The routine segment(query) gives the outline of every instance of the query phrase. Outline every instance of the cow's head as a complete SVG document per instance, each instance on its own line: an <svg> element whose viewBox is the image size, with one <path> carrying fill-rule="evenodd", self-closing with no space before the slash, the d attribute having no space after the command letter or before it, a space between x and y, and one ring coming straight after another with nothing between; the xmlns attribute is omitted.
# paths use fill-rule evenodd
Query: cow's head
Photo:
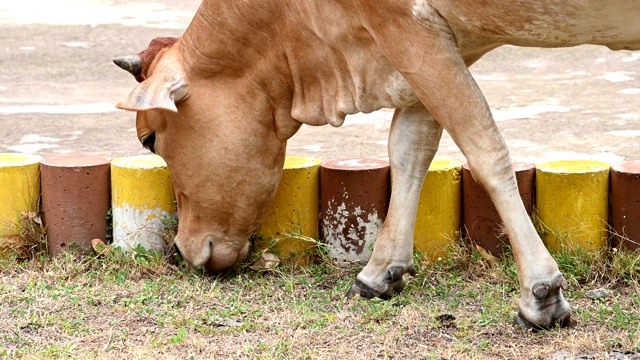
<svg viewBox="0 0 640 360"><path fill-rule="evenodd" d="M280 138L276 130L273 105L259 85L248 76L213 68L203 69L195 68L194 63L181 49L179 39L159 39L151 43L149 48L138 55L115 59L116 64L133 74L139 82L127 99L117 105L121 109L136 111L137 136L144 146L163 157L171 170L179 212L179 227L176 244L184 258L194 266L204 265L213 271L227 268L244 258L248 251L250 237L261 221L280 180L284 160L286 139Z"/></svg>

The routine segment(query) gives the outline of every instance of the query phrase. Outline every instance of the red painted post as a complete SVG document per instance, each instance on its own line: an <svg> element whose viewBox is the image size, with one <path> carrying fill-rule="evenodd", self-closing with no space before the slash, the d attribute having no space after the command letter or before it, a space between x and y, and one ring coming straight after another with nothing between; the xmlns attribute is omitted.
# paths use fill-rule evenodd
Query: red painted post
<svg viewBox="0 0 640 360"><path fill-rule="evenodd" d="M347 265L351 262L365 263L369 258L371 251L387 213L390 195L390 177L389 162L375 159L339 159L323 163L320 170L321 218L320 224L322 241L328 246L329 255L340 264Z"/></svg>
<svg viewBox="0 0 640 360"><path fill-rule="evenodd" d="M508 237L504 233L502 227L502 221L495 207L491 201L488 195L476 182L473 178L468 163L463 164L463 222L466 229L467 239L485 249L493 255L498 257L502 256L505 246L508 245ZM523 162L514 162L513 166L516 173L516 178L521 198L529 215L531 216L533 206L535 175L535 164Z"/></svg>
<svg viewBox="0 0 640 360"><path fill-rule="evenodd" d="M640 249L640 161L628 161L611 168L611 218L612 246L617 247L624 246L632 250Z"/></svg>
<svg viewBox="0 0 640 360"><path fill-rule="evenodd" d="M49 158L42 161L41 167L42 201L43 219L47 233L49 255L53 256L67 249L75 242L81 252L88 253L91 248L91 240L96 238L105 239L107 228L107 213L110 208L110 171L109 160L103 157L90 155L69 155Z"/></svg>

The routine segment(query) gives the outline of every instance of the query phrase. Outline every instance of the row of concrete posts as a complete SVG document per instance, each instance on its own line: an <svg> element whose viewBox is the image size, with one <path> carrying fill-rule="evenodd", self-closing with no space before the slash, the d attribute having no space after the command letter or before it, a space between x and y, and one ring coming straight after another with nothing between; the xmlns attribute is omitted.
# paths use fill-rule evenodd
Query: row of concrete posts
<svg viewBox="0 0 640 360"><path fill-rule="evenodd" d="M74 243L81 249L90 250L92 238L105 239L110 227L113 234L113 245L128 250L137 246L159 251L166 250L164 227L177 211L173 193L170 172L162 159L154 155L126 157L110 160L99 156L73 155L45 159L27 154L0 154L0 250L7 248L20 233L21 220L28 214L42 214L51 256L63 251ZM269 248L283 256L296 258L301 263L307 263L318 238L326 245L330 256L340 263L367 261L388 210L391 185L389 162L375 159L341 159L324 162L313 158L289 156L286 160L282 179L274 200L256 236L256 247ZM555 161L535 165L531 163L514 163L521 197L528 212L532 215L546 245L554 250L580 247L587 250L597 250L610 245L638 249L640 240L640 162L633 161L614 166L597 161ZM414 236L415 247L426 259L435 260L445 255L447 246L462 237L480 246L494 255L500 256L508 243L498 215L487 195L475 182L467 165L449 159L435 159L423 184Z"/></svg>

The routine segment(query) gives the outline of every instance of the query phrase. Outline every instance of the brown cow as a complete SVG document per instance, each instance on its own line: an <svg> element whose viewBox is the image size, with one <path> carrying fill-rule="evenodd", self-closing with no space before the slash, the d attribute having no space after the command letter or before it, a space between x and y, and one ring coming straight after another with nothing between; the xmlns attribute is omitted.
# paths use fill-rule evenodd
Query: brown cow
<svg viewBox="0 0 640 360"><path fill-rule="evenodd" d="M185 34L172 45L157 51L147 68L138 57L128 58L129 69L143 81L118 108L136 111L139 140L162 155L172 171L181 224L176 242L187 262L216 270L226 268L241 260L248 251L250 236L262 219L280 180L287 140L304 124L341 126L346 114L372 111L385 107L396 108L389 140L389 153L394 183L388 216L367 266L357 276L349 295L387 297L403 288L403 274L413 272L413 232L419 193L427 170L436 151L443 128L449 132L466 157L476 180L488 191L502 218L511 242L521 288L518 323L525 327L546 328L570 323L571 308L562 294L567 284L535 230L520 199L509 154L485 100L467 68L484 54L502 44L547 47L599 44L614 49L640 49L640 0L544 0L532 1L478 0L224 0L204 0Z"/></svg>

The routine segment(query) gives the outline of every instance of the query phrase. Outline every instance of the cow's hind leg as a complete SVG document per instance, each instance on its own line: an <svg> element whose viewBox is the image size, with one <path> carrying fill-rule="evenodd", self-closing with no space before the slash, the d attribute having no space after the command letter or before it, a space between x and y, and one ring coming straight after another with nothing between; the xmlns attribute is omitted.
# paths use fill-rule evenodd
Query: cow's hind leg
<svg viewBox="0 0 640 360"><path fill-rule="evenodd" d="M375 39L387 57L405 77L426 108L449 133L465 155L475 178L486 190L496 207L505 225L515 259L520 285L521 295L516 322L526 328L548 328L558 324L562 326L570 324L571 307L562 295L568 284L559 271L557 264L543 244L526 212L519 195L510 157L504 141L497 128L485 99L470 73L450 28L446 22L428 2L415 2L413 7L407 7L405 2L372 2L362 1L358 4L367 11L362 12ZM390 22L386 20L388 14L396 12L407 21Z"/></svg>
<svg viewBox="0 0 640 360"><path fill-rule="evenodd" d="M421 103L395 111L389 138L389 151L392 179L392 192L389 210L379 237L375 243L372 255L366 266L358 275L354 284L347 296L358 295L369 298L374 297L389 298L393 293L401 291L404 286L403 274L414 272L413 257L413 240L417 209L421 188L425 175L438 147L442 131L441 125L433 119Z"/></svg>

